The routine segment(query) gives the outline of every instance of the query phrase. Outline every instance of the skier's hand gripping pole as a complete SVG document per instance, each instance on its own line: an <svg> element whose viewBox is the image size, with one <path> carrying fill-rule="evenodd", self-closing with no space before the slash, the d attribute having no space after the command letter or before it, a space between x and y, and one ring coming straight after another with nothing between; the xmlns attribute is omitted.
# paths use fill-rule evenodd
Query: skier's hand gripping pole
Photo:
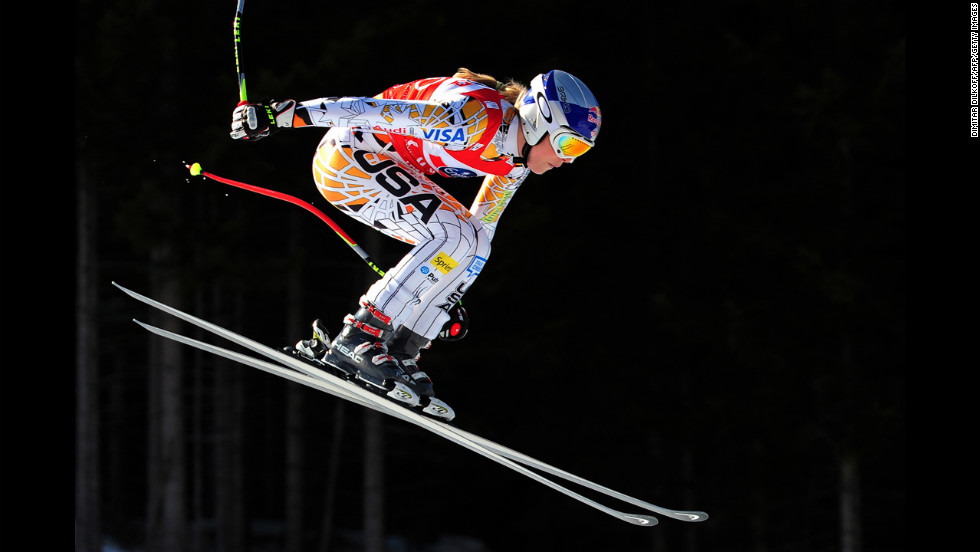
<svg viewBox="0 0 980 552"><path fill-rule="evenodd" d="M238 105L233 112L230 135L234 139L254 141L269 136L282 128L291 128L296 105L295 100L273 101L254 103L243 102Z"/></svg>

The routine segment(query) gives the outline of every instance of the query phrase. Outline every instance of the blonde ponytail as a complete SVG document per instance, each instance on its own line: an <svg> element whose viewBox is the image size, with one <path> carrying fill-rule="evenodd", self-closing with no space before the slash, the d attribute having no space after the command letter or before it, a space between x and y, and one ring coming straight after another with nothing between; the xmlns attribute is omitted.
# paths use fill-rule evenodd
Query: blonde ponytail
<svg viewBox="0 0 980 552"><path fill-rule="evenodd" d="M486 74L476 73L464 67L460 67L453 76L455 78L461 78L474 81L496 89L500 92L504 99L512 104L516 105L519 97L527 88L521 83L512 79L506 82L497 81L494 77Z"/></svg>

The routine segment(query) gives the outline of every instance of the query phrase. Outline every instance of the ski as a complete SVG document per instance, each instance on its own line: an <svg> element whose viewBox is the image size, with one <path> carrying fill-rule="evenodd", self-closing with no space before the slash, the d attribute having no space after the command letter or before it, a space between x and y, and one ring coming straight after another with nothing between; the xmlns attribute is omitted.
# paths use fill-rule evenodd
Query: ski
<svg viewBox="0 0 980 552"><path fill-rule="evenodd" d="M269 359L274 363L216 346L135 320L142 327L155 334L243 364L349 401L415 425L427 430L604 513L638 526L652 526L658 524L658 519L650 515L625 513L588 498L565 487L528 468L535 469L660 515L683 521L705 521L708 516L705 512L676 510L660 507L610 489L458 428L443 421L437 421L412 409L397 404L348 381L283 352L254 341L246 337L137 293L113 282L117 288L139 301L197 326Z"/></svg>

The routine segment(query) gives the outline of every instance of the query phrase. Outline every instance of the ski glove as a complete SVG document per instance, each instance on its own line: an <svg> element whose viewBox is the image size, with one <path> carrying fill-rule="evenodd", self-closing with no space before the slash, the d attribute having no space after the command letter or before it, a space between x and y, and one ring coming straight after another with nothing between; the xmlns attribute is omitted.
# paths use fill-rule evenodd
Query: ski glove
<svg viewBox="0 0 980 552"><path fill-rule="evenodd" d="M281 128L291 128L296 105L294 100L277 101L273 100L265 101L258 103L244 103L237 106L233 113L230 136L234 139L249 140L255 141L268 136L276 132Z"/></svg>

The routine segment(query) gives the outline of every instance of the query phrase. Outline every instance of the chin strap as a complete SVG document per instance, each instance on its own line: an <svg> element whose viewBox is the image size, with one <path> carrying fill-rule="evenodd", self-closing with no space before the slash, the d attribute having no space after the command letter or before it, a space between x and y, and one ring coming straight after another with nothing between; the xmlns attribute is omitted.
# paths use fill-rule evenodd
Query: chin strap
<svg viewBox="0 0 980 552"><path fill-rule="evenodd" d="M527 166L527 160L529 157L532 146L526 142L525 143L522 149L520 157L514 157L513 161L516 165L520 165Z"/></svg>

